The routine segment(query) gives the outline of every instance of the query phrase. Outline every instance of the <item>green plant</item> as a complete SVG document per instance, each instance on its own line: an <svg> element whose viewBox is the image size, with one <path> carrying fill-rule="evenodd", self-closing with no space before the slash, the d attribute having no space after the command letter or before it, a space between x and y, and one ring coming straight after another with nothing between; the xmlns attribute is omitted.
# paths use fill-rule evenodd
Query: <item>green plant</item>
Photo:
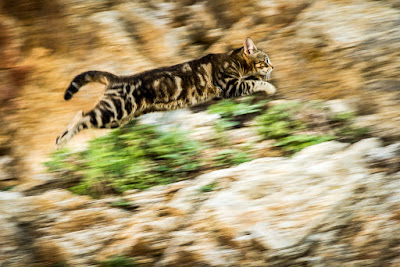
<svg viewBox="0 0 400 267"><path fill-rule="evenodd" d="M113 256L108 259L99 262L99 265L102 267L136 267L139 265L137 264L136 264L134 259L126 256L120 255L115 255L117 256Z"/></svg>
<svg viewBox="0 0 400 267"><path fill-rule="evenodd" d="M293 135L282 138L278 141L273 146L280 147L286 152L290 154L293 154L309 146L313 145L332 140L336 137L332 136L314 135L313 135Z"/></svg>
<svg viewBox="0 0 400 267"><path fill-rule="evenodd" d="M337 140L349 142L355 142L367 136L368 129L355 127L351 124L355 117L355 113L340 113L332 115L323 106L320 102L311 102L307 103L295 102L287 102L272 107L262 114L257 116L255 120L259 131L262 137L266 139L276 139L274 146L279 148L288 154L292 154L297 152L308 146L331 140Z"/></svg>
<svg viewBox="0 0 400 267"><path fill-rule="evenodd" d="M74 153L63 151L59 151L53 154L51 160L46 163L49 171L71 175L78 175L82 177L79 183L69 189L76 194L86 194L96 197L109 193L119 193L132 189L146 189L155 185L165 184L186 179L201 168L202 164L199 154L201 148L199 143L188 139L185 133L174 131L162 132L151 126L132 123L125 127L117 129L102 137L97 138L91 141L88 148L82 152Z"/></svg>
<svg viewBox="0 0 400 267"><path fill-rule="evenodd" d="M253 95L239 100L225 99L219 102L208 107L208 113L219 114L224 121L223 122L225 127L228 128L239 125L238 117L245 115L254 115L258 113L262 110L265 105L267 101L265 100L256 102L252 104L254 99ZM228 127L228 121L230 124Z"/></svg>
<svg viewBox="0 0 400 267"><path fill-rule="evenodd" d="M267 101L266 100L260 101L254 103L254 96L250 96L239 99L240 100L225 99L219 102L208 107L208 113L218 114L222 117L217 120L214 126L217 133L215 137L216 144L222 146L228 146L230 142L225 134L226 131L241 126L243 122L250 119L254 116L262 111Z"/></svg>
<svg viewBox="0 0 400 267"><path fill-rule="evenodd" d="M217 186L217 182L213 182L211 183L203 186L198 190L203 193L208 192L214 191L215 190Z"/></svg>
<svg viewBox="0 0 400 267"><path fill-rule="evenodd" d="M226 118L221 118L216 121L215 126L214 126L217 132L217 133L221 133L225 132L225 131L235 127L239 125L239 122L235 121L232 121Z"/></svg>
<svg viewBox="0 0 400 267"><path fill-rule="evenodd" d="M356 114L353 112L338 112L340 113L336 113L329 119L333 122L338 122L347 123L351 120L355 118Z"/></svg>
<svg viewBox="0 0 400 267"><path fill-rule="evenodd" d="M225 99L219 102L208 107L208 112L215 114L219 114L221 117L230 118L237 116L248 114L256 113L262 110L262 107L265 105L266 101L261 101L251 104L254 98L250 96L242 99L239 103L234 100L230 99Z"/></svg>
<svg viewBox="0 0 400 267"><path fill-rule="evenodd" d="M356 118L356 114L352 112L345 112L343 113L338 113L332 116L331 121L334 126L334 133L338 140L346 142L356 142L360 140L369 136L369 129L364 127L359 127L352 125L352 121Z"/></svg>
<svg viewBox="0 0 400 267"><path fill-rule="evenodd" d="M269 109L263 114L257 117L256 118L256 123L259 131L262 136L266 139L279 139L284 137L289 136L296 131L306 128L306 124L294 118L294 117L297 112L301 109L301 104L297 102L290 102L274 106Z"/></svg>
<svg viewBox="0 0 400 267"><path fill-rule="evenodd" d="M79 159L78 153L73 153L68 150L68 149L65 148L60 150L56 151L52 154L51 160L48 161L44 163L47 168L50 172L61 172L68 173L78 171L80 168L78 162L78 157ZM73 162L76 164L71 164L71 162Z"/></svg>
<svg viewBox="0 0 400 267"><path fill-rule="evenodd" d="M234 165L238 165L242 163L250 161L251 159L248 154L244 152L237 149L226 149L216 153L216 154L213 158L213 160L215 164L215 166L220 167L226 167Z"/></svg>

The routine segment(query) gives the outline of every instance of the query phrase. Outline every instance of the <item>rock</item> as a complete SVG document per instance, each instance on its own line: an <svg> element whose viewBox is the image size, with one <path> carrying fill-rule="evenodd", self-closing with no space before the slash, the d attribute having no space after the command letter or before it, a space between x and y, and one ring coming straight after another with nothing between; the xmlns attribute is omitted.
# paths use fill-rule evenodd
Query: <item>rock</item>
<svg viewBox="0 0 400 267"><path fill-rule="evenodd" d="M194 179L164 186L158 186L142 192L134 191L126 192L122 197L124 201L128 201L137 208L130 211L109 207L117 198L97 200L84 196L77 196L65 190L52 190L33 196L26 197L19 193L0 193L0 217L2 229L0 256L11 266L35 263L43 265L63 263L75 266L85 266L108 259L116 254L135 258L138 264L157 266L291 266L311 264L336 265L346 262L354 264L375 264L379 262L397 262L400 248L392 245L399 242L400 227L397 222L400 218L399 173L388 174L381 172L371 173L370 165L372 160L389 160L397 157L398 144L383 146L379 139L369 138L352 145L331 141L308 147L292 157L262 158L226 169L209 172ZM213 183L212 189L206 192L201 189ZM31 234L20 236L21 231ZM359 261L364 257L368 257L368 261Z"/></svg>
<svg viewBox="0 0 400 267"><path fill-rule="evenodd" d="M382 160L388 160L396 157L400 155L400 144L399 142L387 146L385 147L378 147L369 151L368 156L370 159L371 160L381 161Z"/></svg>
<svg viewBox="0 0 400 267"><path fill-rule="evenodd" d="M285 251L294 247L302 247L304 240L312 236L314 231L326 223L327 217L331 221L330 217L338 207L345 207L353 197L354 192L375 177L369 177L365 164L358 161L381 144L374 139L366 139L346 149L347 145L335 142L329 142L314 146L304 150L292 159L261 159L246 163L234 168L216 172L198 177L193 185L177 193L170 203L171 207L185 213L193 214L196 219L196 224L202 224L209 231L217 231L226 239L233 243L234 247L245 248L252 247L255 242L267 250L282 251L280 256L284 257ZM221 181L224 176L230 178L229 186L216 192L199 207L198 188L204 184ZM290 167L293 163L297 167Z"/></svg>
<svg viewBox="0 0 400 267"><path fill-rule="evenodd" d="M326 102L326 104L330 111L334 114L344 114L349 113L354 114L357 112L357 108L353 106L355 105L349 101L344 100L340 99L336 99L334 100L330 100Z"/></svg>
<svg viewBox="0 0 400 267"><path fill-rule="evenodd" d="M35 212L33 207L26 198L25 200L20 193L12 192L0 192L0 262L8 266L27 266L35 261L35 256L33 250L34 232L32 226L38 219L41 216Z"/></svg>
<svg viewBox="0 0 400 267"><path fill-rule="evenodd" d="M400 171L400 143L399 142L392 144L385 147L378 147L368 152L367 158L372 167L376 169L376 171L385 171L389 173L395 173Z"/></svg>
<svg viewBox="0 0 400 267"><path fill-rule="evenodd" d="M238 256L238 252L231 249L220 248L216 242L203 233L193 232L195 231L186 230L173 233L171 237L171 246L168 247L163 255L163 258L155 266L169 266L173 265L186 266L191 266L192 262L198 265L213 266L231 266L235 265L235 260Z"/></svg>

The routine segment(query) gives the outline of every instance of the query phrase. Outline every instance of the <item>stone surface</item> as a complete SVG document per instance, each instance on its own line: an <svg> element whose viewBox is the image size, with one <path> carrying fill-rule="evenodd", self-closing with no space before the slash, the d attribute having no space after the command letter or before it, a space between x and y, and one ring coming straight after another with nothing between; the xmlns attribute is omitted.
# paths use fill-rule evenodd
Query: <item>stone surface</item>
<svg viewBox="0 0 400 267"><path fill-rule="evenodd" d="M119 198L95 200L85 196L77 196L65 190L52 190L33 196L27 196L14 192L0 192L1 247L0 256L4 266L67 264L69 266L86 266L96 264L115 255L123 255L136 258L136 262L144 266L257 266L340 265L346 262L351 265L367 265L396 266L400 259L399 235L400 205L399 190L400 172L374 171L374 164L393 161L399 156L398 143L386 146L377 138L370 138L351 145L332 141L309 147L290 158L282 157L272 157L262 158L230 168L203 174L194 179L164 186L158 186L142 192L129 191ZM111 207L111 203L121 199L131 202L135 209L128 211ZM201 187L214 183L213 191L202 192Z"/></svg>

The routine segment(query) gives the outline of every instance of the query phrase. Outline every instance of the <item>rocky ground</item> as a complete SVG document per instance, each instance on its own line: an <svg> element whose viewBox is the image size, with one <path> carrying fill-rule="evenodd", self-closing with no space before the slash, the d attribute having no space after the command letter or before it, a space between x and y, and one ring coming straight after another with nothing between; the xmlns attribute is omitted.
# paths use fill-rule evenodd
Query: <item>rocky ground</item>
<svg viewBox="0 0 400 267"><path fill-rule="evenodd" d="M399 214L400 110L400 2L396 0L361 0L339 1L330 0L212 1L142 1L112 0L90 1L70 0L64 1L16 0L0 3L0 114L3 123L0 129L0 188L5 191L18 184L9 192L0 191L0 266L85 266L126 262L132 259L140 266L396 266L400 266ZM42 164L53 150L55 138L64 128L79 109L88 110L102 92L97 85L88 86L70 102L62 101L63 92L73 76L89 69L99 69L120 74L128 74L160 66L178 63L213 52L222 52L239 47L246 36L251 36L257 46L268 53L275 67L271 81L278 89L277 99L329 100L331 110L351 107L357 114L356 125L369 128L373 137L351 144L332 141L307 148L292 157L276 157L263 151L268 149L268 141L258 145L261 158L235 167L210 172L189 180L140 192L128 191L122 196L95 200L85 196L77 196L51 182L55 179L46 173ZM197 128L197 137L209 133L208 117L187 110L160 118L172 124L179 120L184 120L183 126ZM81 149L87 140L105 133L101 131L88 131L76 137L70 147ZM233 140L249 138L245 128L229 132ZM156 114L149 123L160 123Z"/></svg>
<svg viewBox="0 0 400 267"><path fill-rule="evenodd" d="M0 192L1 222L1 242L0 257L3 266L95 266L117 255L124 255L125 259L132 256L139 266L328 266L336 265L355 266L398 266L400 262L400 223L399 172L391 174L375 172L373 167L399 164L400 142L385 147L377 138L370 138L351 145L334 141L324 143L306 148L291 158L277 157L262 158L231 168L214 171L200 176L195 179L153 188L144 192L128 191L122 196L97 200L84 196L77 196L65 190L55 189L30 197L18 192Z"/></svg>

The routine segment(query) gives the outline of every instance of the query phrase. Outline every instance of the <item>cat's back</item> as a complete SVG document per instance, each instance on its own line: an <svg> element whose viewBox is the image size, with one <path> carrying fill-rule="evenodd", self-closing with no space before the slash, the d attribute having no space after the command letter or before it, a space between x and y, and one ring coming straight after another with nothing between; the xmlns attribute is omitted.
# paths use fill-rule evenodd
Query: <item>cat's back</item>
<svg viewBox="0 0 400 267"><path fill-rule="evenodd" d="M142 72L133 75L122 77L128 79L152 80L163 77L168 76L188 76L196 74L204 70L211 74L212 68L229 60L229 56L225 53L211 53L202 57L189 61L173 65L160 67Z"/></svg>

